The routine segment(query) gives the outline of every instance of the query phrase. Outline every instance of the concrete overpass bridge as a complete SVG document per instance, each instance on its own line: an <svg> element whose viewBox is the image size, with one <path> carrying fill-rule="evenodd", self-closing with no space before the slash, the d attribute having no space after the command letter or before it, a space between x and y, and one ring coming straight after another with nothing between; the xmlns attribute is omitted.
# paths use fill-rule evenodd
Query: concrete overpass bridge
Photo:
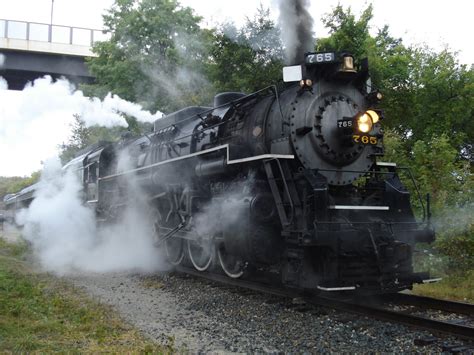
<svg viewBox="0 0 474 355"><path fill-rule="evenodd" d="M109 34L100 30L18 21L0 19L0 75L7 80L9 89L18 90L23 89L26 83L48 74L54 78L64 77L75 83L92 82L94 78L89 72L85 64L85 58L95 56L90 49L95 42L109 39Z"/></svg>

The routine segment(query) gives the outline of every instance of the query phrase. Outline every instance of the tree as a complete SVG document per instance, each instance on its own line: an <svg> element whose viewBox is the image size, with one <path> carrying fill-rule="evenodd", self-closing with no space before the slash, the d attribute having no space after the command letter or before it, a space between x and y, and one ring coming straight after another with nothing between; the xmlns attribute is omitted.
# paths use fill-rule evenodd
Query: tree
<svg viewBox="0 0 474 355"><path fill-rule="evenodd" d="M412 115L406 119L404 125L409 127L414 139L428 139L434 136L445 135L452 146L457 148L458 152L464 152L465 157L472 157L471 146L474 141L474 97L473 93L474 85L474 71L472 67L468 69L466 65L460 65L455 54L447 49L440 52L435 52L431 49L422 47L414 49L413 69L411 75L414 85L414 95L416 99L412 111Z"/></svg>
<svg viewBox="0 0 474 355"><path fill-rule="evenodd" d="M35 171L28 177L0 177L0 205L2 204L4 195L18 192L24 188L31 185L35 183L39 180L42 171Z"/></svg>
<svg viewBox="0 0 474 355"><path fill-rule="evenodd" d="M417 140L412 149L408 149L403 138L396 131L387 130L384 137L385 149L385 159L396 162L400 166L410 168L417 183L421 196L431 193L433 223L437 236L434 246L447 259L448 263L439 265L444 271L465 272L474 268L474 177L471 171L469 161L460 161L458 151L452 147L450 140L446 135L434 136L428 140ZM412 203L418 215L421 215L421 205L417 197L417 193L408 176L401 171L401 176L407 187L411 190Z"/></svg>
<svg viewBox="0 0 474 355"><path fill-rule="evenodd" d="M327 38L319 38L316 49L319 51L325 50L340 51L348 51L354 55L357 60L368 56L368 51L369 43L372 39L369 33L369 23L372 18L372 5L369 5L362 13L358 21L352 13L351 8L345 9L340 5L337 5L330 14L326 15L323 19L323 23L329 30L330 36Z"/></svg>
<svg viewBox="0 0 474 355"><path fill-rule="evenodd" d="M200 18L194 15L190 8L180 6L176 0L118 0L104 18L107 29L113 34L110 40L96 44L94 50L99 57L89 59L88 66L97 79L97 84L83 87L87 95L103 96L110 91L128 100L138 102L146 108L168 112L192 104L209 105L216 91L236 91L253 92L280 80L283 52L278 29L269 18L269 10L260 7L253 19L248 19L241 29L229 23L214 30L199 29Z"/></svg>
<svg viewBox="0 0 474 355"><path fill-rule="evenodd" d="M408 49L400 45L393 49L388 57L379 50L378 54L381 59L377 64L378 86L386 96L383 104L388 118L385 123L404 137L407 144L411 147L419 140L430 140L434 137L443 135L447 137L452 147L456 148L459 155L466 159L472 159L472 142L474 142L474 99L472 92L474 85L474 71L465 65L460 65L455 54L446 49L440 52L436 52L426 47L413 47Z"/></svg>
<svg viewBox="0 0 474 355"><path fill-rule="evenodd" d="M474 138L474 98L472 94L474 87L474 68L459 64L457 54L447 49L437 52L425 46L405 46L400 38L391 37L388 25L379 30L376 36L372 37L369 32L373 6L369 5L356 20L350 8L346 9L339 5L323 19L330 32L330 37L318 40L317 50L351 51L359 61L366 56L369 60L369 65L373 86L381 91L384 95L383 107L386 113L385 126L393 129L400 135L407 146L407 150L411 149L418 140L430 141L433 137L445 136L461 157L472 160L472 154Z"/></svg>
<svg viewBox="0 0 474 355"><path fill-rule="evenodd" d="M279 32L273 21L269 19L269 10L260 6L252 19L247 18L245 25L241 28L237 28L231 23L224 24L212 34L209 51L211 58L211 62L208 67L208 76L218 91L231 91L254 92L279 81L281 77L283 50Z"/></svg>
<svg viewBox="0 0 474 355"><path fill-rule="evenodd" d="M67 143L63 143L59 146L61 162L64 164L76 157L79 151L100 141L111 142L119 140L125 132L130 132L135 135L139 135L145 132L150 131L151 127L151 123L144 123L138 122L134 117L126 117L128 128L118 126L114 127L106 127L97 125L88 127L86 125L79 115L75 115L75 120L71 127L71 135Z"/></svg>
<svg viewBox="0 0 474 355"><path fill-rule="evenodd" d="M105 26L112 35L111 40L97 43L93 50L99 57L89 59L88 66L97 79L97 84L85 88L87 93L102 96L109 90L125 99L143 104L147 109L169 111L190 103L201 103L205 99L193 93L208 84L200 74L205 56L201 43L204 38L203 32L199 27L200 17L195 16L192 9L180 6L176 0L117 0L104 18Z"/></svg>
<svg viewBox="0 0 474 355"><path fill-rule="evenodd" d="M465 272L474 268L474 177L471 173L468 162L459 162L457 150L452 147L450 140L446 135L435 136L429 141L417 141L414 146L413 151L412 169L418 178L420 188L423 193L431 192L434 224L437 231L437 240L434 246L449 258L447 266L458 272Z"/></svg>

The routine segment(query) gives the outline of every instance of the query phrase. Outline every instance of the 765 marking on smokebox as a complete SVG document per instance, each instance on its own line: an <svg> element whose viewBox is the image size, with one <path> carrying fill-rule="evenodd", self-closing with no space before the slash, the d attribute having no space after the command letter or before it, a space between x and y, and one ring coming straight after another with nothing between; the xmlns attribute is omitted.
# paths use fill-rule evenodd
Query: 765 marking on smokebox
<svg viewBox="0 0 474 355"><path fill-rule="evenodd" d="M353 135L353 141L356 143L368 144L375 145L378 143L377 137L370 136L364 135Z"/></svg>

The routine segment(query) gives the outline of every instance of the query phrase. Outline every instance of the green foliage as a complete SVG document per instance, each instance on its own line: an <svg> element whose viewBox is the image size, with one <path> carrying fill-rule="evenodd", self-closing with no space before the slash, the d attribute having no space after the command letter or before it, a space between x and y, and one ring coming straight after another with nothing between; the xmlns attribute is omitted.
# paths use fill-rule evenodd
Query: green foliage
<svg viewBox="0 0 474 355"><path fill-rule="evenodd" d="M444 210L445 206L463 206L472 196L472 191L469 191L470 177L469 165L457 161L458 153L451 145L449 139L445 134L439 137L435 136L430 141L417 141L414 145L413 150L412 169L417 179L418 183L423 194L431 192L433 200L433 211L438 214Z"/></svg>
<svg viewBox="0 0 474 355"><path fill-rule="evenodd" d="M64 164L72 159L77 155L79 151L100 141L109 142L117 141L126 132L131 132L132 134L139 135L144 133L150 131L151 127L150 123L144 123L138 122L134 117L125 117L129 127L120 127L118 126L110 128L96 125L88 127L86 127L85 123L79 116L75 116L75 120L71 127L71 135L67 143L62 143L59 147L61 151L60 156L61 162Z"/></svg>
<svg viewBox="0 0 474 355"><path fill-rule="evenodd" d="M462 274L474 269L474 226L471 214L471 222L466 225L466 221L460 221L462 227L458 226L454 226L449 223L453 220L445 218L444 221L447 225L442 226L442 228L435 245L437 249L442 255L446 255L449 259L446 261L447 271L455 270L457 272ZM460 231L461 228L465 230Z"/></svg>
<svg viewBox="0 0 474 355"><path fill-rule="evenodd" d="M444 134L449 140L450 145L454 147L467 158L471 158L472 143L474 139L474 97L472 93L474 89L474 72L472 66L469 70L466 65L460 65L455 54L446 49L438 53L424 47L408 49L404 58L407 63L403 65L407 68L402 73L405 83L397 86L389 86L390 81L385 81L386 94L390 101L386 103L390 126L402 134L409 134L411 142Z"/></svg>
<svg viewBox="0 0 474 355"><path fill-rule="evenodd" d="M469 163L459 159L458 151L452 147L449 139L446 135L436 136L427 141L416 141L412 150L408 149L403 139L396 132L388 130L385 135L385 154L388 160L395 161L401 166L409 167L415 178L421 194L424 195L430 192L432 204L433 223L437 233L437 239L434 245L433 256L429 258L431 267L443 273L455 272L464 272L474 269L474 178ZM408 178L404 176L404 181L407 187L411 189L412 203L420 215L421 205L416 197L416 193Z"/></svg>
<svg viewBox="0 0 474 355"><path fill-rule="evenodd" d="M385 129L384 132L383 142L384 144L384 160L396 162L399 166L403 166L408 167L410 162L409 155L409 151L406 146L405 142L399 134L394 131L390 129Z"/></svg>
<svg viewBox="0 0 474 355"><path fill-rule="evenodd" d="M237 28L232 24L227 24L216 30L199 29L200 18L194 15L190 8L180 6L176 0L148 0L140 2L136 0L122 0L116 2L105 18L106 27L113 33L111 40L96 44L94 50L99 57L89 59L88 66L97 79L97 84L82 87L88 95L103 96L110 91L128 100L138 102L149 109L167 112L189 105L208 105L216 91L236 91L253 92L280 80L282 63L282 47L278 29L269 18L269 10L260 7L253 19L248 19L243 28Z"/></svg>
<svg viewBox="0 0 474 355"><path fill-rule="evenodd" d="M28 178L24 177L18 177L20 176L11 177L2 177L4 176L0 177L0 204L2 201L4 196L10 193L16 192L18 190L15 190L15 186L22 183L22 181L26 180Z"/></svg>
<svg viewBox="0 0 474 355"><path fill-rule="evenodd" d="M0 202L4 196L8 194L17 192L28 186L29 186L35 183L39 180L42 171L37 171L32 173L29 177L0 177Z"/></svg>
<svg viewBox="0 0 474 355"><path fill-rule="evenodd" d="M226 24L212 34L210 50L211 62L208 66L208 76L218 91L240 91L250 93L274 84L280 80L281 76L283 49L279 32L273 21L269 19L269 10L260 6L253 19L248 18L244 27L238 29L232 24Z"/></svg>
<svg viewBox="0 0 474 355"><path fill-rule="evenodd" d="M356 59L368 58L373 87L379 89L384 95L383 107L386 113L385 126L393 129L404 137L406 146L411 149L417 140L429 140L434 136L444 135L449 138L450 143L464 158L471 159L474 139L474 71L473 67L459 64L456 54L446 49L440 52L436 52L424 46L405 47L401 39L392 37L388 26L382 27L374 38L369 32L372 15L372 5L368 6L357 19L350 8L346 9L339 5L323 20L331 35L327 38L318 39L317 50L347 50L353 53Z"/></svg>
<svg viewBox="0 0 474 355"><path fill-rule="evenodd" d="M94 50L98 57L90 59L88 64L91 71L97 78L97 84L84 88L88 94L102 95L110 91L128 100L142 103L147 109L167 111L181 107L186 103L200 103L201 98L194 95L194 88L206 86L206 81L198 75L190 77L186 72L199 73L202 68L202 61L205 57L202 42L206 37L199 27L200 17L195 16L192 9L180 6L176 0L117 0L104 18L105 26L112 34L112 40L95 44Z"/></svg>
<svg viewBox="0 0 474 355"><path fill-rule="evenodd" d="M329 29L330 37L318 39L317 50L322 51L326 50L331 51L347 51L353 54L355 58L360 59L367 56L369 44L372 39L369 33L369 23L372 18L372 5L369 5L362 13L358 21L352 13L350 6L346 11L341 5L337 5L330 14L326 15L323 19L324 26Z"/></svg>
<svg viewBox="0 0 474 355"><path fill-rule="evenodd" d="M458 152L450 145L450 141L445 134L440 137L433 137L429 142L417 141L414 146L413 151L412 169L416 175L422 193L431 193L434 224L437 231L437 240L434 246L441 254L447 256L446 269L461 271L474 270L474 206L472 201L474 201L473 176L470 171L469 163L458 161Z"/></svg>

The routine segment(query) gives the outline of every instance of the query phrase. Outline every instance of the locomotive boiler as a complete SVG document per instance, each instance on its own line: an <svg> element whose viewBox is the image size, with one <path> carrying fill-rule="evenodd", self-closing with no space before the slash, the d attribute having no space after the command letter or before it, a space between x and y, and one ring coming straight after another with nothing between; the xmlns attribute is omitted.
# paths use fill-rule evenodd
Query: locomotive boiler
<svg viewBox="0 0 474 355"><path fill-rule="evenodd" d="M240 278L257 271L277 276L284 286L302 289L330 291L395 292L429 280L428 274L414 272L412 258L416 242L432 242L434 235L428 221L417 223L411 206L409 192L402 183L396 164L383 161L383 112L378 106L382 94L371 87L367 61L355 64L350 53L306 53L304 64L284 68L284 83L249 94L230 92L216 94L212 107L188 107L155 121L153 133L112 144L102 144L84 153L67 166L81 170L86 202L95 208L99 219L112 220L120 217L120 211L133 197L126 183L132 178L146 197L158 248L163 248L170 263L176 265L187 263L202 272L215 272L219 268L229 277ZM127 169L119 168L119 155L126 151L132 163Z"/></svg>

